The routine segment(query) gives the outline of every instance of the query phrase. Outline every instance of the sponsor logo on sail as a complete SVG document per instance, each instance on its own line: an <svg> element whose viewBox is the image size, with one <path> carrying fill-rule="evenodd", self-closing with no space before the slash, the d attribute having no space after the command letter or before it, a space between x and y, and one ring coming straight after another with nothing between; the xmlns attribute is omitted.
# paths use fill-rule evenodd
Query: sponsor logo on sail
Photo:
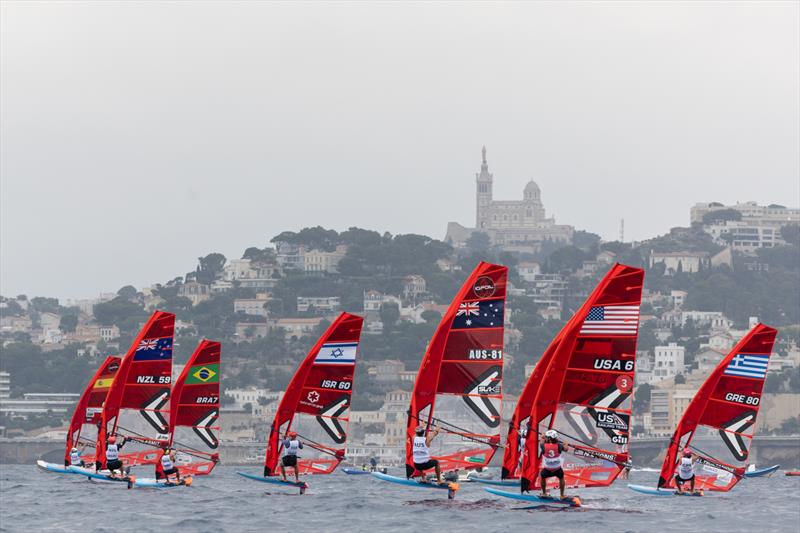
<svg viewBox="0 0 800 533"><path fill-rule="evenodd" d="M598 411L596 415L596 426L605 429L611 429L623 431L628 431L627 415L622 415L610 412Z"/></svg>
<svg viewBox="0 0 800 533"><path fill-rule="evenodd" d="M573 451L574 455L579 456L591 457L603 459L614 462L616 459L616 455L612 453L603 452L591 450L586 450L579 448L575 448Z"/></svg>
<svg viewBox="0 0 800 533"><path fill-rule="evenodd" d="M488 298L494 295L496 289L494 281L490 278L486 276L483 276L477 279L473 287L473 291L477 298Z"/></svg>

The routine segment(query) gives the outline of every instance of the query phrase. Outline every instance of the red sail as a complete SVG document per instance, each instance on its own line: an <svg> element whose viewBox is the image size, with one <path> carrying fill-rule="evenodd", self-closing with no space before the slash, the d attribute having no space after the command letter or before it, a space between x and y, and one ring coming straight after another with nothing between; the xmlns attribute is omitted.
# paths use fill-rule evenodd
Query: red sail
<svg viewBox="0 0 800 533"><path fill-rule="evenodd" d="M521 485L523 492L539 485L540 465L540 436L550 429L557 430L560 438L573 448L564 469L566 482L571 486L606 486L612 483L629 459L628 446L640 303L644 273L642 269L616 264L602 280L584 304L563 329L558 346L545 372L530 413L528 435L524 451Z"/></svg>
<svg viewBox="0 0 800 533"><path fill-rule="evenodd" d="M102 407L120 364L121 358L113 356L108 356L89 382L78 402L72 416L69 430L67 434L65 457L65 465L70 465L70 451L73 446L78 446L82 443L95 446L97 427L101 420ZM94 460L89 454L81 457L88 463Z"/></svg>
<svg viewBox="0 0 800 533"><path fill-rule="evenodd" d="M105 464L105 439L112 434L123 435L135 442L124 449L126 454L139 448L142 459L135 461L137 465L155 461L158 454L152 450L152 445L167 444L169 431L167 406L169 401L172 369L172 350L175 315L167 312L155 311L135 339L122 361L103 408L102 423L98 437L97 460ZM150 444L149 448L135 445L136 441Z"/></svg>
<svg viewBox="0 0 800 533"><path fill-rule="evenodd" d="M266 450L264 476L270 476L279 474L278 465L285 435L291 429L297 432L305 447L302 454L307 458L297 461L301 473L326 474L332 472L344 457L349 423L349 413L358 348L363 321L362 317L342 312L312 348L293 376L281 400L271 427Z"/></svg>
<svg viewBox="0 0 800 533"><path fill-rule="evenodd" d="M408 477L418 475L413 465L412 443L416 426L423 426L429 431L433 425L445 431L432 445L442 470L471 469L486 466L494 454L500 441L499 428L501 420L504 318L507 274L507 267L481 262L475 269L461 288L443 317L429 344L420 366L412 394L407 425L406 454L406 472ZM440 416L434 417L435 406Z"/></svg>
<svg viewBox="0 0 800 533"><path fill-rule="evenodd" d="M674 474L683 448L688 447L697 457L695 469L695 490L728 491L743 477L746 463L754 433L770 356L777 333L776 329L758 323L720 362L694 396L683 415L670 442L664 461L658 483L659 488L675 488ZM693 437L711 435L717 437L709 441L703 439L702 443L692 444Z"/></svg>
<svg viewBox="0 0 800 533"><path fill-rule="evenodd" d="M202 340L190 358L172 389L170 404L169 431L171 445L175 446L179 453L179 458L187 462L180 462L181 474L204 475L210 473L219 460L219 442L220 369L221 343L214 341Z"/></svg>
<svg viewBox="0 0 800 533"><path fill-rule="evenodd" d="M520 469L522 465L522 454L528 426L529 416L544 373L559 345L561 334L560 332L546 350L536 365L525 385L516 405L508 430L501 474L502 479L515 479L520 477Z"/></svg>

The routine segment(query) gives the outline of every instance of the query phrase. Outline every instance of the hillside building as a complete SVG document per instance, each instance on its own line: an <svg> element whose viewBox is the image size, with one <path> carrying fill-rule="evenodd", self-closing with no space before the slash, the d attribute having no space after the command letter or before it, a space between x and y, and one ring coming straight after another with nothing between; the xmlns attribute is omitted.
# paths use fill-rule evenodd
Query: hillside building
<svg viewBox="0 0 800 533"><path fill-rule="evenodd" d="M568 244L572 242L574 227L567 225L558 225L552 217L548 218L543 205L539 186L531 179L523 189L522 200L495 200L493 196L493 175L489 171L485 147L483 147L481 169L476 175L476 202L475 227L467 228L456 222L448 223L445 241L457 247L463 246L475 231L486 233L492 245L523 251L537 251L542 242L548 240Z"/></svg>

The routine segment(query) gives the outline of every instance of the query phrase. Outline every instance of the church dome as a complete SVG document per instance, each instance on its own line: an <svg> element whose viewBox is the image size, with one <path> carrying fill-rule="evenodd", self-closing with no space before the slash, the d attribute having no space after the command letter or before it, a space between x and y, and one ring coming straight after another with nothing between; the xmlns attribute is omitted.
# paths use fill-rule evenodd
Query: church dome
<svg viewBox="0 0 800 533"><path fill-rule="evenodd" d="M527 184L524 189L524 200L539 200L540 196L540 189L538 185L531 179Z"/></svg>

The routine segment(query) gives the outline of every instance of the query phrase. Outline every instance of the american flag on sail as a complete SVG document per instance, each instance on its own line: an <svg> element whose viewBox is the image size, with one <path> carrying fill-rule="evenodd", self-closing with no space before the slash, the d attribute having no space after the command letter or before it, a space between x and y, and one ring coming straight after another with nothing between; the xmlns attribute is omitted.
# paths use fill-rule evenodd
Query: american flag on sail
<svg viewBox="0 0 800 533"><path fill-rule="evenodd" d="M637 335L639 316L639 305L609 305L607 306L596 306L591 308L581 327L580 334L585 335Z"/></svg>

